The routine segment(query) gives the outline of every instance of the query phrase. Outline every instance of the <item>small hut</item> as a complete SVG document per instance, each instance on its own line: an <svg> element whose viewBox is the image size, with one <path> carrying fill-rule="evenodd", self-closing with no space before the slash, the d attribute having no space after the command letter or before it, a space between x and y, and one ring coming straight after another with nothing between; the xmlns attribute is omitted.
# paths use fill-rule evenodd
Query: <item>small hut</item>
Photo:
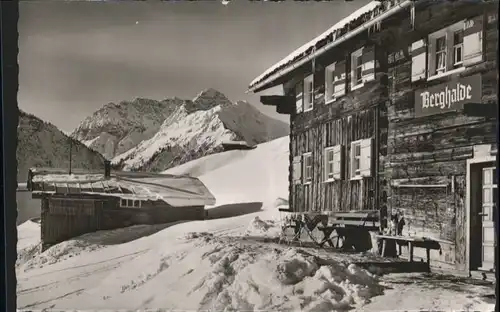
<svg viewBox="0 0 500 312"><path fill-rule="evenodd" d="M43 249L73 237L94 231L114 229L140 224L161 224L184 220L202 220L205 216L205 206L215 204L215 198L201 181L194 177L162 174L131 172L115 172L111 173L108 166L104 173L96 173L73 170L71 175L64 169L48 169L38 168L29 170L27 185L34 198L41 199L41 237Z"/></svg>

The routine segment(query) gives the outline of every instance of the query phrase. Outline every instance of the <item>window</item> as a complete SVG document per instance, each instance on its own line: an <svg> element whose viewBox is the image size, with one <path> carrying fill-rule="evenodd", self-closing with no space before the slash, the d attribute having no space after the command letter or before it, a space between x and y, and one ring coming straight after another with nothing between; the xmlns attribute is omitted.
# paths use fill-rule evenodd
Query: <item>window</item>
<svg viewBox="0 0 500 312"><path fill-rule="evenodd" d="M440 30L429 35L428 42L429 40L429 77L431 78L437 76L437 77L453 73L457 70L463 69L464 47L464 22L462 21Z"/></svg>
<svg viewBox="0 0 500 312"><path fill-rule="evenodd" d="M325 181L330 181L334 180L334 152L333 147L330 147L325 149Z"/></svg>
<svg viewBox="0 0 500 312"><path fill-rule="evenodd" d="M360 56L358 56L356 60L356 66L355 81L356 85L362 83L362 57Z"/></svg>
<svg viewBox="0 0 500 312"><path fill-rule="evenodd" d="M368 177L372 176L371 170L372 156L372 138L355 141L351 143L351 149L350 156L351 160L350 163L351 179L359 179L363 177Z"/></svg>
<svg viewBox="0 0 500 312"><path fill-rule="evenodd" d="M454 33L453 46L453 65L455 69L463 64L463 30L459 30Z"/></svg>
<svg viewBox="0 0 500 312"><path fill-rule="evenodd" d="M312 182L312 153L307 153L303 154L303 161L304 171L303 169L304 175L304 184L308 184Z"/></svg>
<svg viewBox="0 0 500 312"><path fill-rule="evenodd" d="M352 177L356 177L360 176L361 170L361 141L356 141L358 142L353 142L351 146L352 152L352 158L351 175Z"/></svg>
<svg viewBox="0 0 500 312"><path fill-rule="evenodd" d="M335 63L330 65L325 69L325 103L327 103L332 102L335 98L334 94L335 90Z"/></svg>
<svg viewBox="0 0 500 312"><path fill-rule="evenodd" d="M360 48L360 49L356 51L351 54L351 89L353 90L358 88L362 86L363 84L363 67L362 56L363 48Z"/></svg>
<svg viewBox="0 0 500 312"><path fill-rule="evenodd" d="M142 205L142 201L138 200L126 199L121 199L120 202L120 207L125 208L140 208Z"/></svg>
<svg viewBox="0 0 500 312"><path fill-rule="evenodd" d="M313 79L313 75L311 75L304 80L304 111L309 111L313 109L314 101L314 92Z"/></svg>
<svg viewBox="0 0 500 312"><path fill-rule="evenodd" d="M446 70L446 57L447 53L446 48L446 36L442 36L444 37L437 38L436 41L436 58L435 56L436 62L436 74L444 73Z"/></svg>
<svg viewBox="0 0 500 312"><path fill-rule="evenodd" d="M334 146L325 148L324 161L324 178L325 182L329 182L341 179L341 161L342 163L341 145Z"/></svg>

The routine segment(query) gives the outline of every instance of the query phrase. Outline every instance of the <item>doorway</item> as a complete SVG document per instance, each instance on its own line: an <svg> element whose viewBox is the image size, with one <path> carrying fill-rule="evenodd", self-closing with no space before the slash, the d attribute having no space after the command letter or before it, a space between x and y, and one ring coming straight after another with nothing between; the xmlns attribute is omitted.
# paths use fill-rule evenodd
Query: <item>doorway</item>
<svg viewBox="0 0 500 312"><path fill-rule="evenodd" d="M497 195L496 188L497 190L496 175L496 167L487 167L482 169L482 181L481 185L482 189L482 194L481 211L479 215L482 217L481 224L482 239L481 262L480 270L490 271L494 271L495 265L494 266L495 240L494 216L497 205Z"/></svg>
<svg viewBox="0 0 500 312"><path fill-rule="evenodd" d="M495 234L494 221L497 211L497 183L496 179L497 169L494 162L487 162L470 164L469 186L470 192L469 229L470 233L469 250L469 260L470 270L477 270L489 272L494 272L495 268Z"/></svg>

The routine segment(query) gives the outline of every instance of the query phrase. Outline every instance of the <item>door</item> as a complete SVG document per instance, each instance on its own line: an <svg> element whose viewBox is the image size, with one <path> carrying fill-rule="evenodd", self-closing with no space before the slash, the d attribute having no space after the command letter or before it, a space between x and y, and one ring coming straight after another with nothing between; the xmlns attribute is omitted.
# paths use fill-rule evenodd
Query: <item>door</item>
<svg viewBox="0 0 500 312"><path fill-rule="evenodd" d="M495 241L494 218L494 212L497 208L497 195L496 190L497 186L496 181L496 167L488 167L482 169L482 201L481 206L482 208L480 214L482 217L482 248L481 257L482 265L480 269L484 270L493 271L494 269Z"/></svg>

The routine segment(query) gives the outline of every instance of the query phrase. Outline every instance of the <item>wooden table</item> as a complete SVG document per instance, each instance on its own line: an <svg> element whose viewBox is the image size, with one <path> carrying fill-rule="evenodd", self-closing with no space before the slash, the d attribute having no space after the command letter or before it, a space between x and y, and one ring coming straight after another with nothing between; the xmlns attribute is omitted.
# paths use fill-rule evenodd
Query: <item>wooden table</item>
<svg viewBox="0 0 500 312"><path fill-rule="evenodd" d="M389 240L395 241L399 245L407 245L409 249L409 262L413 262L414 248L422 248L426 249L426 260L428 265L430 265L430 250L440 250L441 248L439 242L430 238L421 237L401 236L381 235L377 235L377 238L382 240L382 256L385 256L386 245Z"/></svg>
<svg viewBox="0 0 500 312"><path fill-rule="evenodd" d="M338 248L338 239L335 247L333 243L331 235L335 230L339 239L340 238L345 242L348 235L356 235L360 230L367 231L378 231L379 227L378 214L374 211L354 211L352 212L338 212L328 215L328 225L319 226L318 228L323 234L323 238L319 245L321 248L327 242L331 247Z"/></svg>

